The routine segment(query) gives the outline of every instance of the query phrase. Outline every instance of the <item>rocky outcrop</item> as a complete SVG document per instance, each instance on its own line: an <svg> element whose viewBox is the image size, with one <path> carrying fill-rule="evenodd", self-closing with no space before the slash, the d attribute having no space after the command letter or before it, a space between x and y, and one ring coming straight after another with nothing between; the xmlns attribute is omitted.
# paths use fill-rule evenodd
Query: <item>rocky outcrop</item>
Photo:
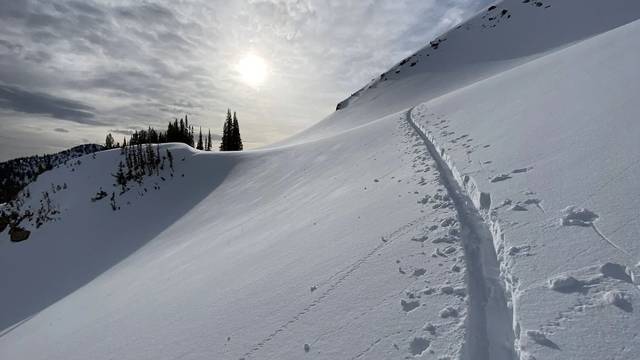
<svg viewBox="0 0 640 360"><path fill-rule="evenodd" d="M25 240L29 238L30 234L30 231L29 231L17 226L11 228L9 232L11 241L14 242L20 242Z"/></svg>

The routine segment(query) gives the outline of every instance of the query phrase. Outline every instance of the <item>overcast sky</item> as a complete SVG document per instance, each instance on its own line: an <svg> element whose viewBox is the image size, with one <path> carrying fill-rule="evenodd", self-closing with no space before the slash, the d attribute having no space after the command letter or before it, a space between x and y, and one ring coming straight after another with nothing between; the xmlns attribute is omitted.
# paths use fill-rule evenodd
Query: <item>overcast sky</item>
<svg viewBox="0 0 640 360"><path fill-rule="evenodd" d="M103 142L107 132L113 132L117 141L132 130L149 126L163 127L173 118L189 114L191 122L219 133L227 107L237 111L246 148L252 148L279 140L318 122L334 110L335 104L401 59L419 49L434 37L475 12L490 1L484 0L161 0L156 1L78 0L0 0L0 160L36 153L50 152L85 142ZM250 54L264 60L267 74L262 85L248 83L237 65Z"/></svg>

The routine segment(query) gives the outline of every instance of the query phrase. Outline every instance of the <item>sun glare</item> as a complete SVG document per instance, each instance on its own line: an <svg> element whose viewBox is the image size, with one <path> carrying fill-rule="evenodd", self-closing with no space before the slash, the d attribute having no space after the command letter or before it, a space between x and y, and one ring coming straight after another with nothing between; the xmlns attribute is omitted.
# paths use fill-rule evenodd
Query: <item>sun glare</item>
<svg viewBox="0 0 640 360"><path fill-rule="evenodd" d="M262 85L266 79L267 75L267 65L263 58L254 54L246 54L239 62L236 68L243 82L256 89Z"/></svg>

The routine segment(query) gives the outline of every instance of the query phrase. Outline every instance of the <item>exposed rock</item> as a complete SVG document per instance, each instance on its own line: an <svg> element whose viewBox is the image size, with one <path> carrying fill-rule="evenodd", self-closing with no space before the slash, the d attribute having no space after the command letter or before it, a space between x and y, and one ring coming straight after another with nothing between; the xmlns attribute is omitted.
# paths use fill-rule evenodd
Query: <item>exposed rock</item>
<svg viewBox="0 0 640 360"><path fill-rule="evenodd" d="M25 240L29 238L30 234L30 231L24 229L17 226L11 228L9 232L10 236L10 240L13 242L20 242Z"/></svg>
<svg viewBox="0 0 640 360"><path fill-rule="evenodd" d="M4 231L7 227L9 225L9 221L8 217L4 216L0 216L0 233L4 232Z"/></svg>

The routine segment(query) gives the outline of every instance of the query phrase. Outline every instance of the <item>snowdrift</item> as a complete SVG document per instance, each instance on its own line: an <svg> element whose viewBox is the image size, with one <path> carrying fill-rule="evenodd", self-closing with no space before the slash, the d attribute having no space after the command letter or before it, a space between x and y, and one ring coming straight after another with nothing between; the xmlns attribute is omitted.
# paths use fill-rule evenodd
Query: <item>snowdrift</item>
<svg viewBox="0 0 640 360"><path fill-rule="evenodd" d="M21 208L41 209L45 191L56 213L41 226L24 223L32 232L28 240L12 244L6 231L0 235L0 329L0 358L13 359L377 359L398 358L469 359L635 359L637 355L640 242L637 216L640 211L636 180L640 175L638 106L640 6L636 1L501 1L430 43L349 98L335 114L291 139L264 149L239 153L202 153L177 144L163 145L159 151L171 150L175 167L147 176L121 195L112 179L122 158L119 149L77 159L41 175L22 199ZM113 195L116 211L109 197L91 201L101 189Z"/></svg>

